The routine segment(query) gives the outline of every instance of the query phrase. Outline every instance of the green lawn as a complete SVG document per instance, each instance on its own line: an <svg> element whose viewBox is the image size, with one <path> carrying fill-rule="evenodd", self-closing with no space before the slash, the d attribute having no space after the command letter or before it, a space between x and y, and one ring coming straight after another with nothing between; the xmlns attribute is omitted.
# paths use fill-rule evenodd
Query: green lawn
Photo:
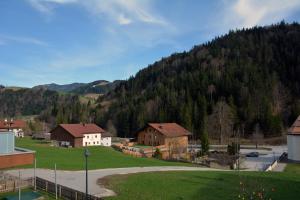
<svg viewBox="0 0 300 200"><path fill-rule="evenodd" d="M106 199L119 199L117 200L127 199L136 200L141 199L145 200L158 199L186 199L191 200L195 199L200 200L225 200L242 199L249 200L251 194L257 197L253 199L291 200L300 199L300 174L291 173L288 167L287 172L280 173L270 172L240 172L240 175L236 172L200 172L161 172L143 173L128 175L121 175L108 177L104 182L102 182L119 194L115 197L110 197ZM294 169L300 170L300 165L291 166ZM257 194L263 194L264 198L258 198Z"/></svg>
<svg viewBox="0 0 300 200"><path fill-rule="evenodd" d="M285 172L288 172L293 173L298 176L300 176L300 164L288 164L285 169Z"/></svg>
<svg viewBox="0 0 300 200"><path fill-rule="evenodd" d="M83 148L74 148L52 147L47 143L46 143L26 137L16 139L16 146L29 149L36 151L37 163L37 168L54 168L54 163L58 164L57 165L57 169L70 170L84 170L84 163ZM98 146L96 147L90 147L88 148L91 154L89 158L89 169L114 168L128 167L157 166L189 165L185 163L169 162L155 159L145 158L137 158L124 154L113 149L109 147L104 147ZM33 167L31 166L25 166L28 167Z"/></svg>

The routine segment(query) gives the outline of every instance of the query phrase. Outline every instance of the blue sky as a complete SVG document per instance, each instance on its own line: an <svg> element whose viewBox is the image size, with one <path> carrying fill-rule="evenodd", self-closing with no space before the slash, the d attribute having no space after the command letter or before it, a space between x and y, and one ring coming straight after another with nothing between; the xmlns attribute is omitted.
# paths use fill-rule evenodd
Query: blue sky
<svg viewBox="0 0 300 200"><path fill-rule="evenodd" d="M88 82L101 79L108 80L125 79L152 63L175 52L187 51L195 45L208 41L219 35L226 33L231 29L276 23L283 19L288 22L300 21L300 0L294 0L146 0L0 0L0 63L1 77L0 84L8 86L21 86L30 87L35 85L55 82L61 84L76 82Z"/></svg>

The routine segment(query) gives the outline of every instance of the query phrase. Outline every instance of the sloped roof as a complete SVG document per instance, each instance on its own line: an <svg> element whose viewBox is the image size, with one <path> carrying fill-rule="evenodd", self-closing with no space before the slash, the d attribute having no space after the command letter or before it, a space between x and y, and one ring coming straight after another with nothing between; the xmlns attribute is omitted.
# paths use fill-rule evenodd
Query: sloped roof
<svg viewBox="0 0 300 200"><path fill-rule="evenodd" d="M300 135L300 116L298 116L298 117L292 125L288 130L288 134L291 135Z"/></svg>
<svg viewBox="0 0 300 200"><path fill-rule="evenodd" d="M13 120L12 122L10 121L5 122L5 120L0 120L0 129L16 128L25 128L26 124L26 122L22 120Z"/></svg>
<svg viewBox="0 0 300 200"><path fill-rule="evenodd" d="M187 136L192 134L187 130L181 126L176 123L148 123L148 125L156 130L162 134L167 137L172 137Z"/></svg>
<svg viewBox="0 0 300 200"><path fill-rule="evenodd" d="M100 127L95 124L60 124L59 126L61 127L71 134L72 136L77 137L83 137L84 134L104 133L107 132Z"/></svg>

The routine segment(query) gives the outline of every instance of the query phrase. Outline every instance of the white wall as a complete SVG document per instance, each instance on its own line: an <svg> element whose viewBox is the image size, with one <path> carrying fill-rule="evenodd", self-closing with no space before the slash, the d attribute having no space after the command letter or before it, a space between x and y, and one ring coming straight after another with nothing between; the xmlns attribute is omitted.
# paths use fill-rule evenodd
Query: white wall
<svg viewBox="0 0 300 200"><path fill-rule="evenodd" d="M101 144L101 134L99 133L95 133L97 134L84 134L83 141L83 146L100 146Z"/></svg>
<svg viewBox="0 0 300 200"><path fill-rule="evenodd" d="M101 145L106 146L111 146L111 137L102 137L101 141Z"/></svg>
<svg viewBox="0 0 300 200"><path fill-rule="evenodd" d="M300 161L300 135L287 135L288 152L288 159L296 161Z"/></svg>
<svg viewBox="0 0 300 200"><path fill-rule="evenodd" d="M24 137L24 133L22 129L13 129L10 131L13 131L16 138L17 137Z"/></svg>

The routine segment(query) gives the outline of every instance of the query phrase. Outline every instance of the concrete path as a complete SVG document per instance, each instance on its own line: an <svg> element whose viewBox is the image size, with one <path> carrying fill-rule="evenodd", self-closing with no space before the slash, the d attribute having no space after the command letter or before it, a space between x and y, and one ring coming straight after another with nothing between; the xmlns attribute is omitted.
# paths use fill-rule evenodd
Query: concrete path
<svg viewBox="0 0 300 200"><path fill-rule="evenodd" d="M287 164L285 163L278 163L274 169L271 171L278 172L283 172Z"/></svg>
<svg viewBox="0 0 300 200"><path fill-rule="evenodd" d="M101 197L112 196L116 194L111 190L107 189L103 186L97 184L98 179L111 175L124 174L136 173L143 172L166 171L222 171L220 170L210 168L194 167L167 166L163 166L159 167L143 167L121 168L106 169L92 170L89 171L89 193L96 196ZM65 171L57 170L57 184L59 184L85 193L85 171ZM54 182L54 171L47 169L36 169L36 176L45 179L49 181ZM33 169L21 169L21 178L28 178L33 177ZM10 170L5 172L14 176L18 176L20 170Z"/></svg>

